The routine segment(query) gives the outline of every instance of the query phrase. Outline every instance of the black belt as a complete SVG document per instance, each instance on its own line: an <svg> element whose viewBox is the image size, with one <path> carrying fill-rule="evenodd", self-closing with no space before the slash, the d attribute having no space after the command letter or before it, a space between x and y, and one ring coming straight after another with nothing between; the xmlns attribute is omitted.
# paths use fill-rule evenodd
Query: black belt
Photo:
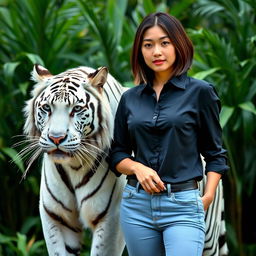
<svg viewBox="0 0 256 256"><path fill-rule="evenodd" d="M177 192L189 190L196 189L198 188L198 185L196 180L190 180L186 181L178 183L165 183L165 187L167 188L167 184L170 184L171 190L171 192ZM128 179L128 180L127 184L132 185L130 186L136 187L138 183L139 182L135 179ZM139 188L143 189L140 183ZM166 191L161 191L164 192Z"/></svg>

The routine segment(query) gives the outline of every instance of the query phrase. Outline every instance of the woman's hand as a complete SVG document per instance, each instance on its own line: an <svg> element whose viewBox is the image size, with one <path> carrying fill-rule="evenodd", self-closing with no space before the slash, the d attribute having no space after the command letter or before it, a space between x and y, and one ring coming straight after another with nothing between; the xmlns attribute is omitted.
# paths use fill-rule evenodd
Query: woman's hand
<svg viewBox="0 0 256 256"><path fill-rule="evenodd" d="M214 198L216 189L218 185L219 181L221 177L221 174L215 172L209 171L207 174L207 180L205 188L204 194L202 197L203 204L204 206L204 210L206 211L212 202Z"/></svg>
<svg viewBox="0 0 256 256"><path fill-rule="evenodd" d="M204 194L201 199L202 199L203 204L205 212L207 209L208 209L214 198L214 196L212 195Z"/></svg>
<svg viewBox="0 0 256 256"><path fill-rule="evenodd" d="M151 194L154 193L158 193L162 191L166 190L165 186L163 182L158 175L156 171L138 162L132 160L128 158L125 158L116 165L116 169L121 173L125 174L126 175L136 175L137 179L145 191Z"/></svg>
<svg viewBox="0 0 256 256"><path fill-rule="evenodd" d="M158 175L156 171L140 163L136 163L133 167L133 171L137 178L137 179L145 191L151 194L154 193L158 193L162 191L166 190L165 186L163 182Z"/></svg>

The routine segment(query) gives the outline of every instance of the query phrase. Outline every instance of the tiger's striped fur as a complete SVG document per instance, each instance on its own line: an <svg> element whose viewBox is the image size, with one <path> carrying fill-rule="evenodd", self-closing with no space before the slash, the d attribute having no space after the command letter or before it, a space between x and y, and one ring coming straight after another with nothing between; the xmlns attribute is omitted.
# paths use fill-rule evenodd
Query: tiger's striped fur
<svg viewBox="0 0 256 256"><path fill-rule="evenodd" d="M124 246L123 237L120 230L118 206L121 198L121 193L125 181L124 177L118 178L110 171L106 160L111 142L113 129L113 121L118 102L123 89L108 73L106 68L102 68L96 71L87 67L83 67L72 69L58 75L53 76L43 67L36 65L31 76L37 83L32 93L32 97L27 103L25 109L26 121L24 130L31 142L31 148L35 153L35 157L43 152L43 158L40 193L40 215L49 256L56 256L79 255L82 242L82 227L89 227L93 233L93 238L91 248L91 255L121 256Z"/></svg>
<svg viewBox="0 0 256 256"><path fill-rule="evenodd" d="M224 200L222 180L221 179L217 188L214 200L209 207L205 214L206 230L205 244L203 254L203 256L228 256L228 249L225 236L226 234L226 229L224 217ZM199 187L202 194L204 190L206 182L206 176L204 176L204 179L199 183Z"/></svg>
<svg viewBox="0 0 256 256"><path fill-rule="evenodd" d="M97 70L87 67L83 67L72 69L55 76L51 75L47 69L36 65L32 74L33 79L37 83L25 108L26 121L24 131L31 142L31 150L34 151L33 161L42 151L44 154L41 179L40 200L40 213L43 229L48 251L50 256L80 255L82 227L89 227L93 233L93 239L91 247L91 256L112 256L121 255L124 247L124 243L119 224L119 205L121 194L125 181L123 176L117 179L113 173L109 171L106 159L112 136L114 115L121 95L124 89L104 68ZM223 256L228 254L226 242L222 239L225 234L223 190L221 182L220 182L213 202L206 213L206 238L204 256ZM205 184L205 178L200 184L200 190L203 191Z"/></svg>

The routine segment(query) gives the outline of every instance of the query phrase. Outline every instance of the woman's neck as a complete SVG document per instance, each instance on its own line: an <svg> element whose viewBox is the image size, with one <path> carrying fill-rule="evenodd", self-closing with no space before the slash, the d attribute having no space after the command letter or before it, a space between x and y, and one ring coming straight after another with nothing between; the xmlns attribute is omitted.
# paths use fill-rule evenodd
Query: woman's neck
<svg viewBox="0 0 256 256"><path fill-rule="evenodd" d="M163 87L166 82L172 78L172 76L169 72L167 73L155 73L155 76L153 82L153 87Z"/></svg>

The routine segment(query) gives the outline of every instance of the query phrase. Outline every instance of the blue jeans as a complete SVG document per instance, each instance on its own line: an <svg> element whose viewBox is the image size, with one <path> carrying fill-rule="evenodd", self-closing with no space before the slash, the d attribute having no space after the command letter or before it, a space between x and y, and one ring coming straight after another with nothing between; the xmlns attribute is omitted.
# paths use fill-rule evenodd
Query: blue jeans
<svg viewBox="0 0 256 256"><path fill-rule="evenodd" d="M151 195L141 189L131 186L127 184L123 192L123 196L121 204L120 215L121 226L123 231L129 256L158 256L162 255L171 256L202 256L204 245L205 234L204 211L202 202L198 189L172 193L169 186L166 193L156 194Z"/></svg>

